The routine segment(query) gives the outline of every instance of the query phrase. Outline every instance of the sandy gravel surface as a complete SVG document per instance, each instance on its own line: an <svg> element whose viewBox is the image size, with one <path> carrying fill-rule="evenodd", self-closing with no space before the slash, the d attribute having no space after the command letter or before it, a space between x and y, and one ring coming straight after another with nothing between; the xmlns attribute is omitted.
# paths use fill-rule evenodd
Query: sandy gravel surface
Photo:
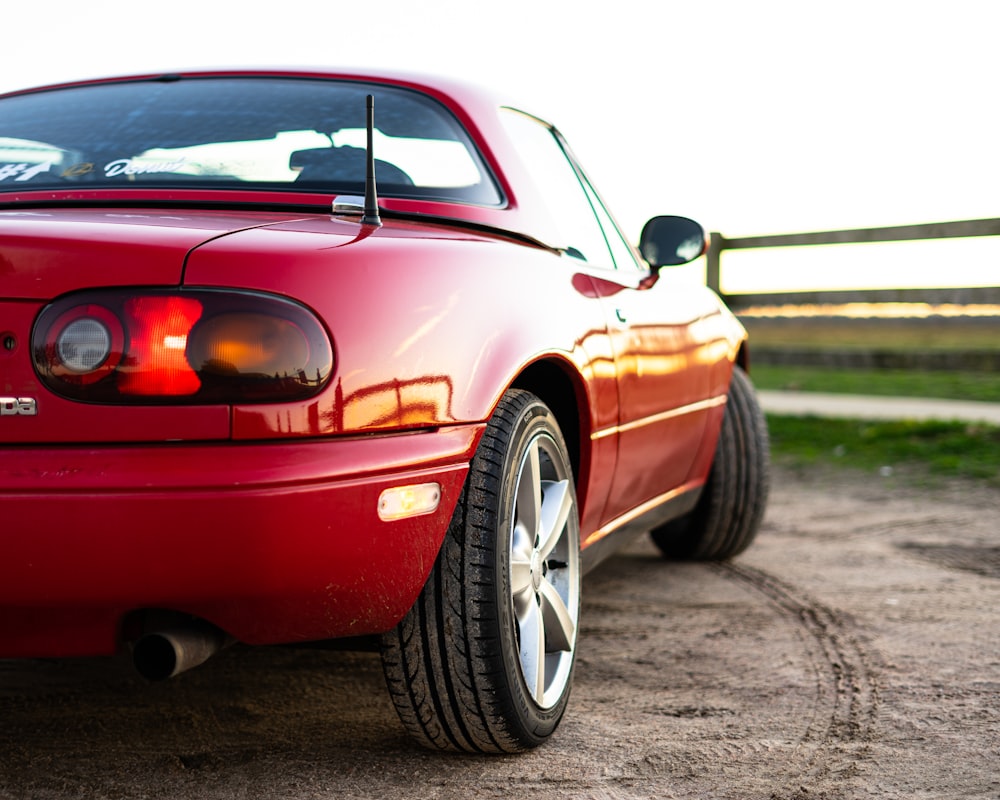
<svg viewBox="0 0 1000 800"><path fill-rule="evenodd" d="M1000 798L1000 492L958 486L931 491L900 488L880 478L805 477L779 472L764 530L754 548L730 565L686 565L663 562L643 540L587 578L578 671L568 715L552 743L524 756L498 758L441 756L412 746L402 732L385 692L376 655L308 650L231 648L209 663L165 684L147 685L120 659L0 663L0 798L381 798L798 798Z"/></svg>

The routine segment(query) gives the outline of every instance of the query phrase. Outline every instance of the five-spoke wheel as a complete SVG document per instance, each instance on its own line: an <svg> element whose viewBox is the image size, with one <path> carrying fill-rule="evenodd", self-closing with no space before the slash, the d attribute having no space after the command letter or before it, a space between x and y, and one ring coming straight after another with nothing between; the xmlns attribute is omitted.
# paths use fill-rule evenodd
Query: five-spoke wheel
<svg viewBox="0 0 1000 800"><path fill-rule="evenodd" d="M579 522L572 470L564 440L552 412L533 394L513 389L504 395L484 433L435 567L418 601L396 629L382 638L382 660L387 683L399 716L412 735L428 747L473 752L515 752L539 745L553 733L564 713L572 681L580 601Z"/></svg>
<svg viewBox="0 0 1000 800"><path fill-rule="evenodd" d="M517 627L521 673L531 697L540 708L549 708L563 696L571 673L576 636L579 582L576 554L568 551L570 516L576 512L570 475L561 475L559 447L549 434L539 433L529 444L518 472L515 513L510 537L511 595Z"/></svg>

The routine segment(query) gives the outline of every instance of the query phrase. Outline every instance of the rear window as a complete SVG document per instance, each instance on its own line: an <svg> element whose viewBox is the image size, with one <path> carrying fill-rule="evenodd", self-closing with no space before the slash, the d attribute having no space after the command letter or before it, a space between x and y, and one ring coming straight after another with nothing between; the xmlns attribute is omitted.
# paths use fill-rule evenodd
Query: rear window
<svg viewBox="0 0 1000 800"><path fill-rule="evenodd" d="M502 203L499 190L466 132L452 114L436 100L414 91L377 84L331 80L250 77L166 79L86 85L0 98L0 194L30 189L171 188L231 188L362 194L365 175L365 97L375 96L374 148L379 195L438 200L492 206Z"/></svg>

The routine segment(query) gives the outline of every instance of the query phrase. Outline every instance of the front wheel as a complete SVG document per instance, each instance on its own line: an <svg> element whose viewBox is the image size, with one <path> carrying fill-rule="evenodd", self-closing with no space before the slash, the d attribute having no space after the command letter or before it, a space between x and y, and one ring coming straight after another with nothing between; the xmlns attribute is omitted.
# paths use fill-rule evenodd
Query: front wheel
<svg viewBox="0 0 1000 800"><path fill-rule="evenodd" d="M755 537L764 514L769 486L769 438L766 422L749 377L738 365L733 371L727 403L712 468L697 505L690 513L651 532L653 540L667 557L688 560L723 560L733 557L747 548Z"/></svg>
<svg viewBox="0 0 1000 800"><path fill-rule="evenodd" d="M513 389L504 395L483 436L436 564L418 600L395 630L382 637L382 663L389 691L404 726L421 743L434 749L494 753L519 752L539 745L554 732L567 706L573 673L580 601L579 522L572 472L564 442L552 412L533 394Z"/></svg>

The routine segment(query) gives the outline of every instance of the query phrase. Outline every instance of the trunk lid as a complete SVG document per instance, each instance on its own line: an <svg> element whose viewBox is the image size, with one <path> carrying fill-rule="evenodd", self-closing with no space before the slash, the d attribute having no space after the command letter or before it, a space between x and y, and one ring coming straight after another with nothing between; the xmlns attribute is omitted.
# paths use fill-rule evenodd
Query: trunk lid
<svg viewBox="0 0 1000 800"><path fill-rule="evenodd" d="M7 300L48 300L71 290L104 286L153 285L171 286L181 283L187 254L200 244L228 233L296 218L291 215L258 213L236 214L191 213L184 211L147 211L84 209L45 209L25 211L0 211L0 298Z"/></svg>

